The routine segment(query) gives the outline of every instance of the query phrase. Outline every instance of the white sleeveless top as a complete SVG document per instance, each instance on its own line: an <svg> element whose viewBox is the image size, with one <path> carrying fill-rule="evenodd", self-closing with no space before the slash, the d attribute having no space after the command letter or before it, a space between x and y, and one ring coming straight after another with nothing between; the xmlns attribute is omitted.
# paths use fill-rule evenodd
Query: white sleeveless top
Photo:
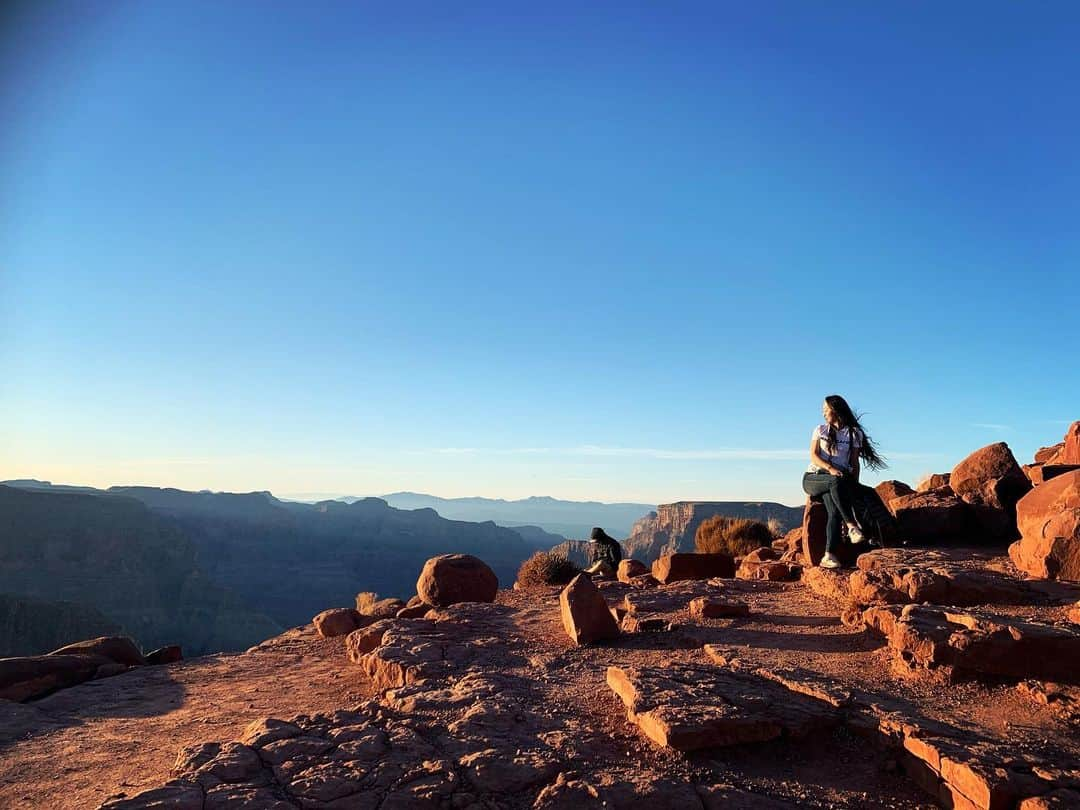
<svg viewBox="0 0 1080 810"><path fill-rule="evenodd" d="M852 440L854 439L854 453L856 457L863 444L863 434L859 429L841 428L836 430L836 435L834 451L830 454L827 443L829 426L825 424L821 424L812 431L812 440L816 439L818 443L818 452L821 458L825 459L834 467L847 472L851 472L849 461L852 451ZM818 472L822 470L812 463L808 468L807 472Z"/></svg>

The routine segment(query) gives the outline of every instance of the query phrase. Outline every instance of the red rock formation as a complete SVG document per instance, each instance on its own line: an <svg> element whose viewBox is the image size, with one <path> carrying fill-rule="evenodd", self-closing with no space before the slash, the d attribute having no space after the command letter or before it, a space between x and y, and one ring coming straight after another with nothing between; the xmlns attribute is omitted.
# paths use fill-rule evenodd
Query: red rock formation
<svg viewBox="0 0 1080 810"><path fill-rule="evenodd" d="M1054 463L1065 464L1080 464L1080 419L1071 425L1066 433L1062 448L1058 455L1053 459ZM1051 463L1049 459L1046 463Z"/></svg>
<svg viewBox="0 0 1080 810"><path fill-rule="evenodd" d="M1080 580L1080 469L1054 478L1026 494L1016 506L1017 522L1022 538L1010 546L1009 553L1014 563L1022 570L1035 577L1055 579Z"/></svg>
<svg viewBox="0 0 1080 810"><path fill-rule="evenodd" d="M25 701L96 678L115 674L127 668L101 655L89 654L65 654L21 657L0 659L0 699L14 701Z"/></svg>
<svg viewBox="0 0 1080 810"><path fill-rule="evenodd" d="M891 500L902 496L914 494L915 490L905 483L897 480L886 480L873 487L887 508Z"/></svg>
<svg viewBox="0 0 1080 810"><path fill-rule="evenodd" d="M1080 628L1020 620L1014 617L981 611L962 611L930 605L870 607L863 615L867 625L886 637L900 669L937 670L950 677L970 677L1039 678L1073 683L1080 682Z"/></svg>
<svg viewBox="0 0 1080 810"><path fill-rule="evenodd" d="M619 564L617 571L617 578L620 582L629 583L635 578L649 573L649 568L643 563L634 559L623 559Z"/></svg>
<svg viewBox="0 0 1080 810"><path fill-rule="evenodd" d="M1060 451L1062 451L1065 445L1063 441L1052 446L1039 448L1034 455L1034 462L1040 464L1048 462L1056 457Z"/></svg>
<svg viewBox="0 0 1080 810"><path fill-rule="evenodd" d="M976 450L954 467L950 477L950 487L962 500L972 506L974 516L982 532L991 540L1012 540L1016 538L1015 508L1016 502L1031 489L1031 483L1020 467L1006 443L999 442Z"/></svg>
<svg viewBox="0 0 1080 810"><path fill-rule="evenodd" d="M372 618L361 614L353 608L333 608L322 611L311 620L320 636L327 638L343 636L364 625L373 622Z"/></svg>
<svg viewBox="0 0 1080 810"><path fill-rule="evenodd" d="M939 489L902 496L891 501L888 505L897 520L897 534L903 539L911 542L932 544L971 539L976 527L971 506L959 499L947 486Z"/></svg>
<svg viewBox="0 0 1080 810"><path fill-rule="evenodd" d="M935 473L928 476L922 481L920 481L916 489L917 491L922 492L940 488L949 485L951 476L950 473Z"/></svg>
<svg viewBox="0 0 1080 810"><path fill-rule="evenodd" d="M586 574L580 574L561 592L559 598L562 622L565 630L575 644L581 645L619 637L619 628L603 596Z"/></svg>
<svg viewBox="0 0 1080 810"><path fill-rule="evenodd" d="M693 598L689 604L689 612L691 617L700 619L743 617L750 615L747 603L721 599L716 597L703 597Z"/></svg>
<svg viewBox="0 0 1080 810"><path fill-rule="evenodd" d="M834 708L758 677L711 666L680 665L662 668L608 667L607 683L626 705L628 719L657 744L681 751L768 741L781 737L797 738L838 724L839 718Z"/></svg>
<svg viewBox="0 0 1080 810"><path fill-rule="evenodd" d="M662 556L652 564L652 575L661 583L665 584L687 580L702 580L717 577L733 577L735 573L734 559L729 555L721 553L709 554L687 553L676 553Z"/></svg>
<svg viewBox="0 0 1080 810"><path fill-rule="evenodd" d="M360 663L363 657L380 646L386 632L394 626L393 620L387 619L382 619L351 632L346 636L345 643L347 657L354 663Z"/></svg>
<svg viewBox="0 0 1080 810"><path fill-rule="evenodd" d="M142 666L147 662L133 641L127 637L100 637L70 644L53 651L50 655L99 655L125 666Z"/></svg>
<svg viewBox="0 0 1080 810"><path fill-rule="evenodd" d="M490 567L474 556L465 554L446 554L429 559L424 566L417 583L417 594L425 603L439 608L462 602L493 602L498 591L498 579Z"/></svg>
<svg viewBox="0 0 1080 810"><path fill-rule="evenodd" d="M623 547L627 556L643 560L653 560L665 554L694 551L696 529L707 519L716 515L745 518L767 522L774 517L786 528L793 527L799 520L798 509L773 503L711 502L679 502L658 506L657 511L637 521Z"/></svg>
<svg viewBox="0 0 1080 810"><path fill-rule="evenodd" d="M396 618L422 618L432 609L431 606L422 603L417 605L407 606L400 608L395 615Z"/></svg>

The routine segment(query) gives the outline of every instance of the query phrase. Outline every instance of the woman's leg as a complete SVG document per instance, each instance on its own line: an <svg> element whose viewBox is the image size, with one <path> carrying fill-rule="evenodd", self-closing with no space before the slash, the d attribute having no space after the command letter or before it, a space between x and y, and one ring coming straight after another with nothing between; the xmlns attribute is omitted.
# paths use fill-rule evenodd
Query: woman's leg
<svg viewBox="0 0 1080 810"><path fill-rule="evenodd" d="M852 500L852 483L847 477L835 476L830 476L831 479L829 493L843 521L848 524L856 523L851 506Z"/></svg>
<svg viewBox="0 0 1080 810"><path fill-rule="evenodd" d="M842 516L837 504L831 492L827 492L822 495L822 499L826 508L828 516L826 528L826 552L835 555L842 541Z"/></svg>
<svg viewBox="0 0 1080 810"><path fill-rule="evenodd" d="M830 491L832 484L831 479L836 478L828 473L814 473L806 472L803 477L803 488L805 493L813 497L819 497Z"/></svg>
<svg viewBox="0 0 1080 810"><path fill-rule="evenodd" d="M826 528L826 552L835 554L842 540L842 516L832 495L836 485L837 477L827 473L812 473L808 472L803 475L803 489L808 495L820 497L825 505L828 516Z"/></svg>

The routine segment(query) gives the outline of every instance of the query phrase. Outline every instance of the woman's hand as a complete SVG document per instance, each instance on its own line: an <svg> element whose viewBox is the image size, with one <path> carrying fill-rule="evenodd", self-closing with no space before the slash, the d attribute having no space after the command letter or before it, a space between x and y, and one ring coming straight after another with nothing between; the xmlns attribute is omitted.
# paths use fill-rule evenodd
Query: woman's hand
<svg viewBox="0 0 1080 810"><path fill-rule="evenodd" d="M844 473L840 469L833 467L829 467L829 473L836 477L843 477Z"/></svg>

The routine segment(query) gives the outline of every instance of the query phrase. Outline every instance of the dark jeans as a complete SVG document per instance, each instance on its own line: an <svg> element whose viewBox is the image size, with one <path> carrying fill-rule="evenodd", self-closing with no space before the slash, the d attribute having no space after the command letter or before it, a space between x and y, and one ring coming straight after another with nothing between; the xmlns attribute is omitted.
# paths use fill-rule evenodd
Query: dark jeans
<svg viewBox="0 0 1080 810"><path fill-rule="evenodd" d="M835 476L825 472L816 473L806 472L803 477L803 488L805 493L811 496L820 496L829 515L826 530L826 551L835 554L842 540L842 523L854 523L855 521L851 508L852 494L857 483L851 476Z"/></svg>

